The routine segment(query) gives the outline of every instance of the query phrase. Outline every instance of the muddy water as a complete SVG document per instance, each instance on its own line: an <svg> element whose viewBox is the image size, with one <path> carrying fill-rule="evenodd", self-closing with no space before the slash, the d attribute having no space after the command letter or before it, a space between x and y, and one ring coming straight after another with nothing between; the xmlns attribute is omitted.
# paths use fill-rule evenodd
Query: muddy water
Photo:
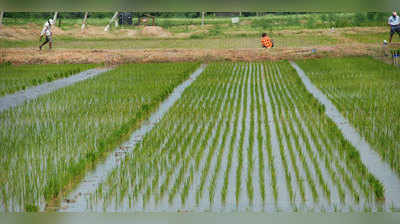
<svg viewBox="0 0 400 224"><path fill-rule="evenodd" d="M194 72L190 77L190 78L175 88L171 95L160 105L158 111L152 114L148 121L144 123L141 127L132 134L129 140L119 147L106 159L104 163L98 165L94 171L89 173L72 193L68 197L71 203L62 202L61 207L59 211L65 212L82 211L87 210L88 205L86 196L96 191L97 187L101 184L112 171L120 165L120 163L127 154L131 152L136 144L141 141L145 134L149 132L162 118L164 115L175 103L179 99L186 88L191 85L202 72L205 69L206 65L201 65L201 67ZM120 148L128 149L121 152Z"/></svg>
<svg viewBox="0 0 400 224"><path fill-rule="evenodd" d="M1 112L10 108L15 107L22 104L27 101L32 100L38 97L52 92L56 90L73 84L96 76L110 70L111 69L105 68L103 69L92 69L70 76L66 78L56 80L52 82L46 83L26 89L27 90L20 91L13 94L10 94L0 98L0 112Z"/></svg>
<svg viewBox="0 0 400 224"><path fill-rule="evenodd" d="M400 180L397 175L393 172L388 164L382 160L376 152L372 148L360 135L349 122L337 109L329 99L315 86L312 83L301 68L294 62L289 62L297 72L308 91L324 105L326 110L326 114L333 120L341 131L343 135L359 152L362 161L369 171L372 174L382 183L385 189L385 206L387 210L393 208L400 208Z"/></svg>

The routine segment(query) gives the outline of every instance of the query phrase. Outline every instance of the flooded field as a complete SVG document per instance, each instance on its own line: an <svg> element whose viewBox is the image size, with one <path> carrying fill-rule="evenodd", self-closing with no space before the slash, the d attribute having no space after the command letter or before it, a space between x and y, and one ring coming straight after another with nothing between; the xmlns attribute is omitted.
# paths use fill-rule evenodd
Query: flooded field
<svg viewBox="0 0 400 224"><path fill-rule="evenodd" d="M379 180L370 173L360 158L359 152L343 135L336 123L329 119L322 104L308 92L294 69L286 61L276 63L232 63L210 64L192 85L188 87L177 102L143 139L140 143L135 145L132 150L96 189L83 195L86 200L78 200L72 195L66 200L70 203L63 203L62 211L192 211L230 212L235 211L358 211L387 209L384 205L385 196L384 188Z"/></svg>
<svg viewBox="0 0 400 224"><path fill-rule="evenodd" d="M181 212L251 212L308 211L321 212L374 211L398 211L400 198L400 179L379 156L353 125L352 120L342 115L329 98L308 79L307 72L294 62L281 61L260 63L215 63L204 65L197 63L168 63L121 66L92 78L47 94L21 105L5 109L0 114L0 121L3 127L0 133L2 159L0 209L6 211L56 211Z"/></svg>

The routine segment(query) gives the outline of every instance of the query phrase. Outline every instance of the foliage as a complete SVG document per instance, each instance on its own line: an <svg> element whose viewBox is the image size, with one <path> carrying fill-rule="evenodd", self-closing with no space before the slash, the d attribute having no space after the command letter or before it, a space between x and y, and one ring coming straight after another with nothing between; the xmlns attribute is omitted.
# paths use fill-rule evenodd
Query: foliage
<svg viewBox="0 0 400 224"><path fill-rule="evenodd" d="M53 65L18 65L0 66L0 96L7 94L13 93L17 91L25 89L32 86L39 85L43 83L52 81L56 79L63 78L73 75L85 70L95 67L97 65L83 64L63 64L59 65L55 64Z"/></svg>
<svg viewBox="0 0 400 224"><path fill-rule="evenodd" d="M114 148L146 119L173 90L180 83L197 67L199 63L178 63L174 64L161 63L157 64L133 64L123 65L113 70L90 79L56 91L20 106L0 113L0 120L1 125L0 134L0 164L2 168L0 172L1 189L0 200L5 210L20 211L24 209L26 205L36 206L41 209L51 200L60 193L66 191L66 186L76 183L96 162Z"/></svg>

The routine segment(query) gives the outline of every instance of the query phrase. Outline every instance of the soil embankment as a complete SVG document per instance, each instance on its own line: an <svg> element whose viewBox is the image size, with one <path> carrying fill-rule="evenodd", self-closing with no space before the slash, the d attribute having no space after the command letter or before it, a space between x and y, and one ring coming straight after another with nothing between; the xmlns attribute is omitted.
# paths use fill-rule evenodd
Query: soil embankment
<svg viewBox="0 0 400 224"><path fill-rule="evenodd" d="M257 61L274 60L291 59L329 57L372 55L377 51L372 48L361 44L357 47L344 45L340 45L325 47L280 48L270 50L260 49L150 49L140 49L136 50L132 49L104 50L76 49L56 49L49 51L43 51L41 52L36 49L28 49L14 48L2 49L0 53L0 63L6 62L10 62L14 64L46 64L83 63L103 63L109 65L128 63L170 62L189 61Z"/></svg>

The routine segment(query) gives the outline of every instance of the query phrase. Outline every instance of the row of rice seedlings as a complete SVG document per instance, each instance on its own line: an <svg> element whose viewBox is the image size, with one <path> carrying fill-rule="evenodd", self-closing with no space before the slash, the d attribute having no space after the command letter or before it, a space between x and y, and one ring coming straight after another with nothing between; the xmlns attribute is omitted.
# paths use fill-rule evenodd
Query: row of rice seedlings
<svg viewBox="0 0 400 224"><path fill-rule="evenodd" d="M14 65L0 66L0 96L13 93L17 91L26 89L26 88L55 80L55 79L64 78L95 67L99 65L87 64L56 64L44 65L41 64L37 65Z"/></svg>
<svg viewBox="0 0 400 224"><path fill-rule="evenodd" d="M299 185L303 185L303 181L307 181L309 186L311 190L312 195L307 195L313 198L307 198L304 191L304 196L303 201L310 200L318 201L318 195L316 191L315 184L311 177L311 175L306 162L303 154L300 150L300 145L294 145L293 140L294 142L298 141L296 133L289 134L288 122L285 116L288 113L282 105L283 103L279 98L280 91L277 87L277 83L273 76L274 71L270 71L271 81L274 83L273 94L278 106L278 110L280 114L281 123L283 132L286 139L287 147L289 151L289 155L295 170L296 177ZM303 170L306 180L304 180L301 176L299 168ZM298 159L302 163L300 164L297 163Z"/></svg>
<svg viewBox="0 0 400 224"><path fill-rule="evenodd" d="M227 192L229 184L230 171L232 166L233 154L236 147L235 143L239 124L240 105L241 99L240 94L243 88L243 84L245 76L240 74L242 74L243 70L243 66L241 64L238 70L238 72L234 75L241 77L235 84L236 92L234 108L236 109L231 111L235 113L235 117L233 125L233 130L231 140L229 144L230 145L229 150L227 166L225 171L225 175L224 180L222 191L222 197L221 195L223 205L227 204L226 203Z"/></svg>
<svg viewBox="0 0 400 224"><path fill-rule="evenodd" d="M242 100L241 100L243 107L242 121L241 123L242 129L240 135L238 149L237 154L238 152L238 165L236 171L236 188L235 197L236 205L240 204L239 203L242 186L242 181L243 159L243 155L245 136L246 118L247 116L247 104L248 86L249 80L248 75L249 77L249 70L247 65L243 75L246 77L246 80L243 88L241 94Z"/></svg>
<svg viewBox="0 0 400 224"><path fill-rule="evenodd" d="M232 85L228 82L229 88L224 91L226 93L224 99L225 97L224 103L222 107L223 108L219 113L220 118L219 118L217 123L216 124L216 129L214 134L214 138L211 139L211 144L208 145L208 154L205 158L205 163L203 168L201 171L201 177L199 187L197 192L196 193L196 200L197 204L198 204L203 194L205 185L211 166L212 160L217 150L218 146L219 140L224 132L226 132L225 127L226 129L226 125L224 125L224 121L226 121L226 117L227 113L226 112L228 108L228 102L226 102L226 98L229 98L228 94L231 93L232 89ZM213 195L211 192L209 195L209 201L211 202L213 199Z"/></svg>
<svg viewBox="0 0 400 224"><path fill-rule="evenodd" d="M338 166L339 170L342 174L343 180L349 188L352 193L355 200L358 201L359 197L357 192L354 188L352 183L352 179L347 175L346 176L345 169L342 168L344 167ZM304 97L310 98L311 102L314 101L316 105L318 104L312 96L313 95L307 94L309 95L308 97L306 96ZM315 118L319 116L317 115L316 117L315 114L312 118L308 119L310 121L315 122L316 119ZM312 114L312 107L310 107L310 110L306 112L306 114L310 114L310 111ZM298 94L295 96L297 96L302 93L299 93L298 91L295 93L292 94ZM339 161L335 161L337 167ZM310 103L312 104L307 104L309 105L313 105L314 103ZM313 126L314 129L317 126ZM320 112L322 111L324 110L320 110ZM304 100L304 99L305 98L301 99ZM303 90L302 92L304 92ZM335 127L336 129L336 126ZM314 138L315 140L315 137Z"/></svg>
<svg viewBox="0 0 400 224"><path fill-rule="evenodd" d="M340 58L332 60L321 59L315 60L300 61L299 64L303 67L310 78L324 93L333 92L330 98L335 104L341 112L345 115L361 134L391 166L400 175L400 154L398 148L399 143L400 127L398 120L400 116L400 105L398 100L400 93L398 90L399 74L399 70L374 59L365 57L350 58Z"/></svg>
<svg viewBox="0 0 400 224"><path fill-rule="evenodd" d="M178 84L188 77L198 65L197 63L183 63L179 64L163 64L125 65L115 70L97 77L57 91L33 101L0 114L2 128L0 132L2 160L0 161L3 168L1 173L3 186L13 186L7 193L8 201L15 206L12 210L23 210L31 207L44 206L43 201L51 200L61 192L65 186L76 180L76 176L81 176L97 159L115 146L126 136L159 105L160 101L167 97Z"/></svg>
<svg viewBox="0 0 400 224"><path fill-rule="evenodd" d="M192 158L193 157L189 156L187 158L187 163L190 163ZM190 154L189 152L189 155L193 153L191 152ZM225 90L226 92L226 89L222 89ZM207 140L203 141L206 142L206 141ZM194 155L195 153L193 151ZM223 90L223 92L224 92L224 91Z"/></svg>
<svg viewBox="0 0 400 224"><path fill-rule="evenodd" d="M254 102L254 98L253 94L254 90L254 72L255 74L254 68L254 64L249 64L252 68L250 75L250 90L249 88L250 94L249 93L250 99L250 114L249 135L249 139L248 137L249 144L247 150L247 159L248 163L247 174L247 193L249 198L250 204L253 203L254 197L253 180L252 182L253 170L253 159L254 137L254 131L255 127L254 120L254 116L255 109Z"/></svg>
<svg viewBox="0 0 400 224"><path fill-rule="evenodd" d="M191 157L187 157L187 159L192 159L191 158ZM188 160L187 163L187 164L191 162ZM189 154L191 154L190 152ZM186 168L185 170L187 170ZM229 90L228 91L229 93ZM226 103L225 102L225 104L226 104Z"/></svg>
<svg viewBox="0 0 400 224"><path fill-rule="evenodd" d="M187 155L186 151L189 146L189 142L193 142L191 138L196 135L191 134L187 134L193 132L183 131L182 134L185 135L185 138L181 137L175 138L177 142L181 142L182 139L186 139L182 145L183 149L177 153L176 157L168 160L174 162L173 166L171 166L171 171L169 172L168 179L173 175L174 177L173 170L178 170L180 169L176 169L176 164L179 164L181 160L183 164L179 171L175 171L178 172L178 176L175 180L175 182L170 191L169 198L169 203L171 203L177 193L182 181L186 171L187 171L190 163L189 158L192 158L191 155L194 154L193 149L196 149L196 147L191 147L192 150L189 153L189 155ZM196 122L195 126L201 127L200 132L204 131L205 125L200 123ZM165 189L170 185L167 180L163 185ZM199 138L195 138L194 143L199 144ZM174 150L168 150L169 156L172 156L173 153L170 153ZM202 104L196 105L200 108L203 106L205 102L202 102ZM167 146L166 148L174 149L174 146ZM176 116L170 118L176 120ZM191 119L187 119L189 123ZM191 100L196 102L196 99ZM201 137L200 133L198 136ZM200 99L200 96L197 98ZM191 108L193 107L188 107Z"/></svg>
<svg viewBox="0 0 400 224"><path fill-rule="evenodd" d="M276 104L273 98L271 90L272 86L267 69L267 66L264 66L264 70L265 72L263 73L265 82L266 89L268 93L268 99L271 104L273 116L273 118L275 125L275 129L277 136L278 140L281 159L285 170L285 178L286 180L287 190L289 194L289 198L291 203L294 203L295 197L293 189L294 189L294 186L292 186L292 177L288 166L288 162L286 157L285 152L281 130L279 123L278 116L278 110L276 106ZM300 194L304 201L304 191L302 185L299 185L300 190ZM294 168L294 172L298 172L296 168ZM297 173L296 176L297 178Z"/></svg>
<svg viewBox="0 0 400 224"><path fill-rule="evenodd" d="M326 197L330 200L330 191L327 186L323 179L320 167L316 158L313 154L310 143L302 128L299 125L298 120L293 117L296 117L295 112L296 107L293 105L288 106L287 103L288 99L288 95L282 86L281 79L276 76L280 75L280 71L276 64L275 76L275 80L278 86L279 86L278 97L283 104L282 104L285 110L288 114L288 118L289 130L293 133L296 148L298 151L304 166L309 184L310 184L314 200L318 202L319 196L317 192L316 185L312 179L314 175L311 174L310 169L315 171L318 177L317 181L318 181L319 186L323 187L324 192ZM307 165L308 161L306 161L306 155L303 156L302 147L300 144L300 138L301 137L301 141L304 143L306 151L308 155L309 160L311 160L312 164L309 164L310 170ZM297 131L296 131L292 123L295 123ZM299 138L298 134L301 135Z"/></svg>
<svg viewBox="0 0 400 224"><path fill-rule="evenodd" d="M174 140L170 135L160 132L154 131L147 134L144 138L142 143L138 144L131 155L123 163L116 176L112 174L108 179L108 184L119 183L130 177L128 176L120 175L128 168L138 175L142 176L136 167L137 164L142 164L147 157L149 161L153 161L157 156L164 155L166 150L163 150L163 147L169 147L173 144ZM129 184L133 188L132 192L133 196L129 198L129 207L134 202L136 202L131 200L137 200L142 191L144 187L143 181L138 182L136 181ZM181 137L187 132L190 127L189 122L188 121L184 122L180 122L172 133L174 133ZM178 108L185 107L189 107L194 106L195 102L190 102L189 104L181 103L187 101L178 101L176 105L172 108L171 108L169 113L167 113L165 117L171 118L169 114L172 112L180 112ZM169 119L164 119L152 130L161 130L157 127L167 126L171 126L172 122L168 122ZM166 191L168 185L163 184L162 186L160 183L156 191L157 191L157 195L163 195ZM165 159L161 160L159 159L156 161L162 165L162 170L166 170L169 165ZM150 142L153 147L149 147L143 148L144 145L143 142ZM167 176L166 181L168 184L170 178L172 174L162 174ZM159 145L161 139L167 139L164 140L165 144ZM154 178L152 183L154 184L158 182L157 178ZM115 177L119 178L122 177L119 181L115 181ZM113 194L109 189L106 193ZM147 194L150 194L149 190L146 190ZM158 201L160 197L156 197L156 201ZM156 188L156 185L151 188L153 189ZM161 176L156 174L156 177ZM157 142L156 145L152 143Z"/></svg>
<svg viewBox="0 0 400 224"><path fill-rule="evenodd" d="M315 116L312 110L305 111L305 106L310 109L312 109L311 104L307 103L302 106L297 108L300 113L301 118L305 123L307 130L311 137L314 143L317 147L318 152L325 155L325 165L329 173L339 192L339 195L341 199L341 202L344 202L345 196L344 190L341 184L337 172L333 169L332 164L332 159L336 159L333 154L330 146L327 142L326 136L322 134L323 130L321 130L321 122L318 123L316 118L321 117L321 113ZM289 102L293 101L292 96L300 96L301 92L293 92L293 88L286 88L287 92L289 96ZM299 119L295 115L294 117L297 123L300 123ZM324 144L323 146L319 144L318 140L321 140ZM314 133L317 128L318 134ZM304 98L302 98L300 102L302 102ZM320 138L315 137L318 135ZM328 151L328 154L324 153Z"/></svg>
<svg viewBox="0 0 400 224"><path fill-rule="evenodd" d="M263 149L263 144L268 145L268 142L264 143L263 135L262 130L263 124L263 120L265 123L265 115L261 114L260 93L260 86L261 82L260 75L260 65L258 64L257 63L256 68L257 69L255 73L256 76L254 80L254 85L255 91L254 89L255 95L254 93L255 101L255 106L257 114L257 134L256 139L258 142L257 153L258 151L258 161L259 167L258 165L259 171L258 169L259 177L259 183L260 193L263 205L265 205L266 201L266 194L265 189L266 191L265 182L265 167L264 162L265 164ZM269 142L269 139L265 140Z"/></svg>
<svg viewBox="0 0 400 224"><path fill-rule="evenodd" d="M261 95L261 97L257 96L257 97L261 102L257 101L258 105L257 103L258 114L262 114L262 115L264 122L264 128L266 136L265 135L266 141L266 146L268 161L268 166L270 171L273 194L276 203L278 199L278 193L276 179L276 174L274 162L274 158L272 154L271 136L270 129L268 123L268 118L266 101L265 97L263 93L264 92L262 80L264 76L264 67L263 65L259 65L260 70L258 74L259 74L259 78L260 82L257 82L257 87L259 87L259 95ZM261 133L261 125L259 125L259 133ZM264 169L262 168L261 167L261 162L260 164L260 169Z"/></svg>
<svg viewBox="0 0 400 224"><path fill-rule="evenodd" d="M311 148L311 143L308 139L308 136L307 136L295 111L296 109L297 111L297 106L292 102L286 87L285 88L281 88L281 92L286 93L281 95L285 96L284 102L286 103L285 106L293 108L293 110L290 110L292 120L295 122L296 126L297 132L300 133L303 143L304 142L308 155L314 166L317 173L319 183L323 188L326 197L329 201L331 198L330 194L330 190L325 182L321 172L321 168L320 168L318 159L314 154L313 156L313 151ZM318 152L321 153L321 149L322 150L317 138L313 134L312 140L315 145ZM294 132L293 125L289 125L293 133ZM283 81L279 79L277 79L281 82Z"/></svg>
<svg viewBox="0 0 400 224"><path fill-rule="evenodd" d="M229 140L228 137L229 130L233 130L231 126L234 121L232 121L233 114L237 105L238 93L238 89L239 85L236 84L240 77L236 72L232 71L226 74L233 75L234 79L231 81L231 85L234 85L233 92L229 98L229 108L227 112L228 114L227 116L228 118L226 122L226 129L223 135L222 140L219 147L221 151L219 152L217 160L217 164L215 170L210 186L209 193L209 198L210 204L214 204L214 199L216 184L217 179L220 172L222 161L224 159L226 160L232 157L232 153L231 149L228 153L228 158L223 158L225 148L233 149L232 142L226 142ZM226 199L226 188L221 190L222 195L221 198L221 202L224 203ZM225 175L224 181L227 181L229 176L229 169L227 168ZM234 139L234 135L232 135L230 139ZM231 164L226 166L230 168ZM229 159L227 162L230 163ZM229 147L225 146L228 145Z"/></svg>
<svg viewBox="0 0 400 224"><path fill-rule="evenodd" d="M174 154L172 153L174 150L174 146L166 145L165 149L167 149L164 151L168 152L168 157L169 157L168 161L174 161L174 165L173 163L169 168L169 171L167 171L167 178L161 186L161 194L160 196L156 196L158 202L159 198L163 198L163 194L169 187L169 181L172 176L173 176L176 169L176 165L179 161L170 157ZM200 136L201 138L201 133L203 133L207 125L202 124L196 121L194 122L196 122L194 126L201 127L200 131L197 138L193 141L193 145L192 149L196 149L195 144L199 144ZM184 130L181 132L182 136L174 137L175 141L176 141L180 142L183 137L183 136L190 137L194 135L192 134L188 135L188 133L192 133ZM193 118L192 120L190 116L185 117L186 123L190 123L193 122ZM174 120L178 120L176 118L176 113L171 112L172 117L168 119ZM198 107L201 108L203 105L204 107L205 102L202 102L198 104L193 107ZM190 101L194 102L199 102L200 96L196 98L194 98ZM177 189L178 185L176 183L174 188L175 194L177 193ZM174 196L170 194L169 198L170 198L169 202L171 203ZM210 90L208 90L209 94L208 98L209 97L213 94ZM182 177L181 178L177 178L177 181L182 180ZM173 135L176 135L177 133L172 132ZM163 130L168 130L169 128L168 127ZM187 155L185 160L186 162L187 160ZM161 130L164 127L160 127ZM157 162L157 159L153 161ZM187 161L186 164L190 164ZM184 107L181 109L184 110ZM182 172L180 172L182 176Z"/></svg>
<svg viewBox="0 0 400 224"><path fill-rule="evenodd" d="M166 160L175 162L168 167L165 167L164 173L167 172L167 176L173 177L174 176L176 177L174 183L172 185L168 183L168 177L165 178L163 183L159 184L162 188L174 193L169 195L170 202L180 190L182 188L181 185L186 185L182 191L188 192L190 187L189 188L188 182L193 182L193 174L189 174L186 184L182 184L184 179L177 177L180 173L180 176L187 176L186 170L190 170L193 168L185 169L181 167L190 167L186 164L188 164L189 158L193 158L192 153L197 154L193 150L195 144L199 144L201 139L197 138L191 141L183 139L189 139L185 135L192 136L196 136L191 132L183 130L178 130L185 134L182 136L173 136L174 142L184 142L186 143L179 144L181 149L180 151L177 151L173 148L178 146L176 144L170 145L167 142L164 147L166 148L165 152L169 152L167 154L161 153L152 153L147 156L158 155L150 158L154 163L158 163L163 157L167 158ZM164 130L164 132L168 132L168 125L169 125L175 122L165 123L164 120L168 119L176 121L181 119L177 119L182 113L182 112L188 115L183 117L189 122L195 117L203 119L203 115L199 109L202 108L208 104L214 105L212 98L211 101L203 100L204 95L201 90L199 94L198 91L189 90L193 87L193 85L187 89L179 102L187 99L193 102L202 102L197 105L189 106L184 107L179 110L174 110L175 106L171 109L172 113L168 112L166 117L159 124L166 124L166 126L158 126L146 136L143 142L143 145L151 144L151 138L146 137L152 135L150 134L159 130ZM132 168L134 163L141 163L144 161L137 160L136 162L132 161L135 158L139 158L142 153L142 150L135 150L136 154L128 160L126 162L133 165L128 165ZM145 195L153 194L153 190L148 190L154 188L148 185L147 190L145 190ZM191 93L194 92L199 97L190 99L186 96ZM212 96L216 94L214 94L207 89L203 89L208 91L208 96ZM191 152L185 152L186 148L191 148ZM201 127L200 123L196 122L195 126ZM200 129L205 131L205 126L208 125L204 125ZM181 196L181 202L182 201L187 199L182 199L187 196ZM202 74L202 76L198 78L200 79L206 74ZM205 141L208 140L204 138L201 140ZM194 83L202 82L198 80ZM193 108L194 113L190 113ZM207 128L211 130L211 125ZM161 198L163 197L154 196L157 198ZM170 133L174 135L179 133ZM204 117L207 122L208 118ZM226 89L222 89L223 93ZM162 156L162 158L158 158L158 156ZM188 114L184 111L190 112ZM175 166L179 163L178 167ZM220 90L220 88L214 88ZM189 107L191 110L187 110ZM145 200L149 200L147 197ZM196 106L198 108L196 111ZM180 164L185 164L181 166ZM181 171L184 170L185 172Z"/></svg>
<svg viewBox="0 0 400 224"><path fill-rule="evenodd" d="M367 198L369 198L368 190L367 183L364 181L366 176L370 180L372 185L377 184L378 188L380 184L372 175L368 173L359 158L357 159L358 152L345 140L336 126L333 122L326 118L325 115L326 122L329 122L329 125L325 125L325 127L329 127L329 130L321 131L330 135L329 139L338 139L342 147L338 147L338 148L342 155L346 152L353 156L346 157L342 157L342 160L346 161L346 166L352 170L352 175L358 183ZM315 119L309 119L310 121L315 123L313 127L313 129L317 128L320 132L321 127L321 123L318 125L315 121ZM345 180L348 184L351 189L351 179L347 178ZM359 196L356 194L354 189L352 189L355 199L358 200ZM312 99L317 105L318 103L310 94L310 99ZM299 92L296 92L291 94L299 97ZM323 117L323 113L319 113L321 114L313 117ZM310 114L310 111L308 111L303 114ZM309 127L310 133L312 128ZM292 88L287 90L292 91ZM313 105L313 103L307 105ZM323 136L322 132L320 136ZM331 134L335 132L335 135ZM343 173L345 172L343 169Z"/></svg>

